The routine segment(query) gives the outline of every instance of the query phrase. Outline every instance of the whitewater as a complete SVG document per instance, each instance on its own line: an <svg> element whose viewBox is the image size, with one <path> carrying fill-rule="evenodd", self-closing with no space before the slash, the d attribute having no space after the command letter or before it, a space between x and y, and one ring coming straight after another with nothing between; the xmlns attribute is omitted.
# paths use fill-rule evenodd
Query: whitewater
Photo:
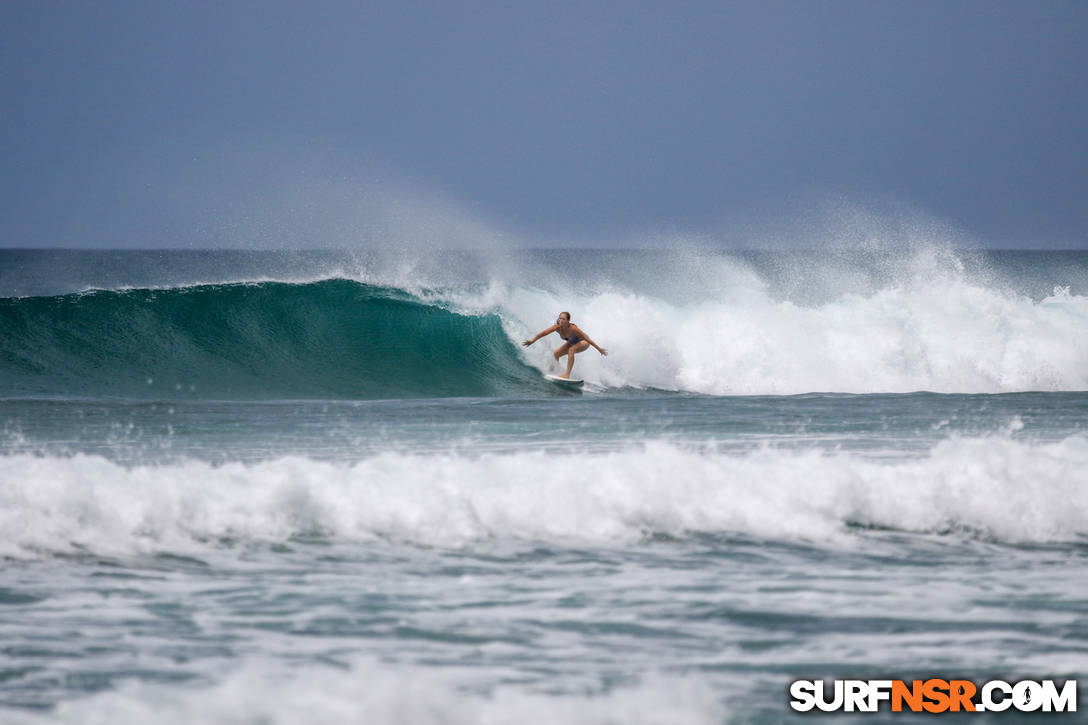
<svg viewBox="0 0 1088 725"><path fill-rule="evenodd" d="M974 679L1088 678L1088 322L1088 253L967 250L921 246L804 252L545 250L428 253L0 250L0 720L22 723L173 722L522 722L789 723L788 683L796 678L965 676ZM609 354L579 354L574 371L588 382L580 393L545 382L558 338L520 346L566 310Z"/></svg>
<svg viewBox="0 0 1088 725"><path fill-rule="evenodd" d="M836 294L807 288L800 294L773 289L751 264L726 258L701 260L694 280L691 260L649 257L640 261L672 286L644 291L589 277L585 289L562 282L545 289L493 278L454 285L429 283L427 271L396 269L399 285L371 283L365 266L343 276L311 281L243 281L110 290L88 289L64 294L0 297L0 319L7 330L0 353L5 379L0 395L100 394L151 397L170 387L202 397L332 397L363 398L510 393L531 386L551 361L543 346L521 356L517 342L535 332L558 308L575 307L579 317L606 331L614 360L583 356L578 367L586 379L606 389L633 387L716 395L784 395L815 392L876 393L927 391L950 393L1082 390L1088 388L1088 298L1080 287L1082 270L1070 270L1039 299L1014 288L972 280L958 259L934 259L933 252L900 261L906 269L892 278ZM546 259L552 268L535 270L538 280L562 280L564 261ZM840 281L832 269L821 283L825 288ZM605 270L616 261L603 258Z"/></svg>

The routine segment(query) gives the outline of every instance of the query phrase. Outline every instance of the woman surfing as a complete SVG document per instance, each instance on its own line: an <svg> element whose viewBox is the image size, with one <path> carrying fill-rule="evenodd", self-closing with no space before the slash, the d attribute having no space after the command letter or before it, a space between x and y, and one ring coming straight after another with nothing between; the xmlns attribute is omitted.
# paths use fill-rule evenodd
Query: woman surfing
<svg viewBox="0 0 1088 725"><path fill-rule="evenodd" d="M596 344L581 328L571 323L571 317L569 312L560 312L556 323L538 334L530 340L523 341L523 346L527 347L553 332L557 332L565 342L552 354L557 363L565 353L568 357L566 373L557 377L569 379L573 368L576 354L584 351L591 346L597 349L601 355L607 355L607 350Z"/></svg>

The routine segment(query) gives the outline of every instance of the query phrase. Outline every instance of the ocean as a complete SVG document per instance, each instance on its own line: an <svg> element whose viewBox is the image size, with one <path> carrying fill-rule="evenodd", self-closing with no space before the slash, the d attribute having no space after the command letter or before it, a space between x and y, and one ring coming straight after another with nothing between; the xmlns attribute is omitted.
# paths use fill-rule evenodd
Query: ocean
<svg viewBox="0 0 1088 725"><path fill-rule="evenodd" d="M790 683L798 679L1088 680L1088 253L875 247L821 251L597 250L593 249L357 252L0 250L0 721L15 723L630 723L931 722L905 713L803 715L790 709ZM520 346L566 310L609 354L588 350L576 358L581 392L546 382L558 336ZM1024 712L963 716L968 722L1019 722ZM1033 715L1073 723L1078 713Z"/></svg>

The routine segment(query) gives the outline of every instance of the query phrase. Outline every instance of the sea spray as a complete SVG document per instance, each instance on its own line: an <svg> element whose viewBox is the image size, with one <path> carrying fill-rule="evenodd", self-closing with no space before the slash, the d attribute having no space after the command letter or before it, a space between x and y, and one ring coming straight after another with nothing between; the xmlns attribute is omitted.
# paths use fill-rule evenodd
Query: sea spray
<svg viewBox="0 0 1088 725"><path fill-rule="evenodd" d="M405 265L359 261L351 278L341 276L342 260L332 277L293 281L234 282L0 298L0 397L71 395L147 399L378 399L548 394L539 377L551 368L556 335L522 351L520 341L542 330L564 309L611 354L604 359L591 350L578 356L577 369L596 392L633 387L714 395L845 393L1075 391L1088 389L1088 297L1078 281L1050 263L1025 282L1023 271L1003 275L967 266L957 255L938 250L897 257L795 254L778 259L704 253L585 253L550 251L521 264L511 259L484 261L467 254Z"/></svg>
<svg viewBox="0 0 1088 725"><path fill-rule="evenodd" d="M926 391L972 393L1088 389L1088 297L1068 294L1050 296L1040 301L951 277L886 288L869 295L849 294L817 305L801 305L751 288L745 298L680 305L632 292L605 292L562 300L549 292L512 291L504 305L515 320L532 320L536 309L554 309L563 304L577 311L579 322L611 353L607 361L587 353L578 358L582 376L607 387L636 386L717 395L795 394L819 391L861 393ZM531 359L539 366L548 362L541 352Z"/></svg>

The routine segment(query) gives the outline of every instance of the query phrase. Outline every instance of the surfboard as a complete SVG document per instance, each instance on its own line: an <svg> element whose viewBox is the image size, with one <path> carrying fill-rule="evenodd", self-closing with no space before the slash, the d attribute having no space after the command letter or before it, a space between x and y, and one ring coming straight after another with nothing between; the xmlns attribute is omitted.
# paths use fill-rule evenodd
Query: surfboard
<svg viewBox="0 0 1088 725"><path fill-rule="evenodd" d="M564 388L581 388L584 384L584 380L576 378L565 378L551 374L546 374L544 378Z"/></svg>

